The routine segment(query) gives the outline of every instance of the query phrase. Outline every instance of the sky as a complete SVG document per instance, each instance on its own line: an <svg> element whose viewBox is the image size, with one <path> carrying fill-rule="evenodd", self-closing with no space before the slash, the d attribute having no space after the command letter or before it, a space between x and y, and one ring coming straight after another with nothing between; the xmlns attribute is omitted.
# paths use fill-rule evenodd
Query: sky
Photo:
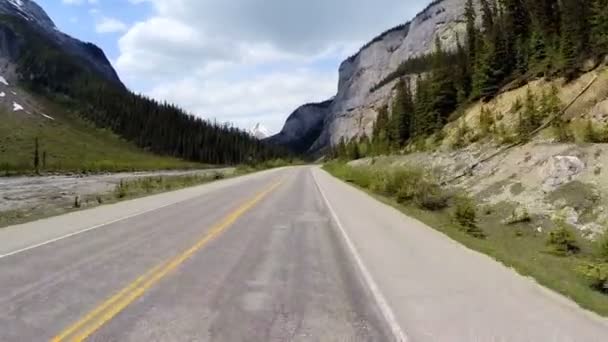
<svg viewBox="0 0 608 342"><path fill-rule="evenodd" d="M427 4L426 0L72 0L37 0L62 31L82 40L95 43L103 49L125 84L133 91L176 104L195 115L222 122L229 122L244 129L249 129L259 122L273 132L278 132L289 114L301 104L324 101L336 94L338 79L338 67L345 58L357 52L363 44L387 29L409 20Z"/></svg>

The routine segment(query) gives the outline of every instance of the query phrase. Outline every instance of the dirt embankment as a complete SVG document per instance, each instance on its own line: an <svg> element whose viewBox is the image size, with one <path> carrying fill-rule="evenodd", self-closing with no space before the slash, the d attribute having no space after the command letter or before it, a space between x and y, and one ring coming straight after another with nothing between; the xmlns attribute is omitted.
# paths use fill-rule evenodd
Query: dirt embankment
<svg viewBox="0 0 608 342"><path fill-rule="evenodd" d="M502 209L504 220L517 219L511 216L524 212L539 219L539 229L549 228L553 220L561 218L578 229L585 235L592 238L602 233L608 226L608 144L588 144L584 145L570 144L530 143L513 149L476 167L473 171L448 185L466 190L483 204ZM355 165L398 166L422 166L431 170L445 181L449 181L486 156L494 153L497 149L487 146L474 145L465 149L451 152L415 153L407 155L372 158L351 162Z"/></svg>

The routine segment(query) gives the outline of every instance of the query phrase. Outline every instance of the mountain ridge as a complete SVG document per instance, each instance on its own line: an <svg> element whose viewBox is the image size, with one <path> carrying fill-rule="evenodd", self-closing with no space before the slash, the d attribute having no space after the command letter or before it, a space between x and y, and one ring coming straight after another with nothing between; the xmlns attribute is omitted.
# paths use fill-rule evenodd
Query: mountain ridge
<svg viewBox="0 0 608 342"><path fill-rule="evenodd" d="M271 137L269 141L292 147L297 145L299 150L308 143L301 140L300 136L307 136L310 140L314 140L306 150L307 153L316 154L330 146L336 144L343 138L348 140L355 136L370 135L377 115L377 110L390 102L396 80L387 84L372 92L370 90L398 68L403 61L432 51L435 37L439 37L446 48L450 49L456 47L457 37L464 33L463 11L465 0L435 0L430 3L410 21L387 30L366 43L357 53L344 60L339 67L338 93L329 101L329 108L324 108L314 113L315 120L307 119L299 116L310 115L310 110L302 110L306 105L299 108L290 115L283 130L276 137ZM321 117L323 121L319 135L314 139L310 139L318 125L304 125L300 127L294 127L293 122L317 122ZM298 136L290 133L294 131L299 131Z"/></svg>
<svg viewBox="0 0 608 342"><path fill-rule="evenodd" d="M120 87L124 86L102 49L90 42L84 42L60 31L52 20L40 6L34 0L0 0L0 15L3 19L0 23L0 58L5 58L9 62L15 63L24 53L20 47L25 45L24 38L18 34L19 29L15 28L14 25L26 26L17 21L24 20L29 30L34 30L54 44L57 48L70 55L77 58L86 68L107 80ZM16 76L11 71L4 68L3 72L9 74L8 76L16 80ZM12 51L7 55L4 51Z"/></svg>

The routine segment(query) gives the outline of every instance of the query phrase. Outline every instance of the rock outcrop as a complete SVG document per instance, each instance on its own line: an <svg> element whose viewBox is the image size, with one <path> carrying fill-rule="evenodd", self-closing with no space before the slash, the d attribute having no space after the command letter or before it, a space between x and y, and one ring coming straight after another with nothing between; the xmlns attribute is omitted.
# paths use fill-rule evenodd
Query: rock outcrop
<svg viewBox="0 0 608 342"><path fill-rule="evenodd" d="M19 24L39 34L67 54L72 56L80 63L103 78L115 84L122 86L120 79L102 50L94 44L80 41L58 30L54 23L40 6L32 0L0 0L0 20L0 32L0 56L3 60L4 68L8 70L6 62L14 62L19 56L20 49L24 47L26 38L15 29Z"/></svg>
<svg viewBox="0 0 608 342"><path fill-rule="evenodd" d="M288 146L294 151L299 153L303 153L308 151L312 145L318 138L324 127L324 123L328 116L332 103L332 99L321 103L306 104L300 107L290 115L280 133L266 140L271 143Z"/></svg>
<svg viewBox="0 0 608 342"><path fill-rule="evenodd" d="M376 117L378 108L389 103L392 95L395 82L390 83L372 92L371 89L387 76L396 70L401 63L412 57L431 52L436 37L440 38L444 47L448 49L455 47L459 35L464 37L465 23L463 17L463 11L466 0L435 0L410 22L387 31L366 44L358 53L344 61L340 66L338 92L327 108L323 107L316 112L314 107L303 112L301 107L287 120L286 127L288 131L308 132L317 126L309 125L294 129L293 116L312 115L314 119L299 119L303 123L313 122L320 117L324 117L322 128L319 135L307 151L312 153L322 150L326 147L337 143L343 137L347 139L364 134L370 134ZM273 141L289 145L293 142L287 134L281 138L273 139Z"/></svg>

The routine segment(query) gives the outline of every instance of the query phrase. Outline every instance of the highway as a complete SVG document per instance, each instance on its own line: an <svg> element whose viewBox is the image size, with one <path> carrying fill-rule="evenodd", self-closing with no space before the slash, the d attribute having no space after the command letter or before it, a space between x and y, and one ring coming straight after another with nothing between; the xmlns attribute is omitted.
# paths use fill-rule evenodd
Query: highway
<svg viewBox="0 0 608 342"><path fill-rule="evenodd" d="M0 230L0 341L438 341L607 341L608 321L577 307L574 303L520 276L490 258L467 249L434 230L338 180L313 165L271 170L177 191L95 208Z"/></svg>

